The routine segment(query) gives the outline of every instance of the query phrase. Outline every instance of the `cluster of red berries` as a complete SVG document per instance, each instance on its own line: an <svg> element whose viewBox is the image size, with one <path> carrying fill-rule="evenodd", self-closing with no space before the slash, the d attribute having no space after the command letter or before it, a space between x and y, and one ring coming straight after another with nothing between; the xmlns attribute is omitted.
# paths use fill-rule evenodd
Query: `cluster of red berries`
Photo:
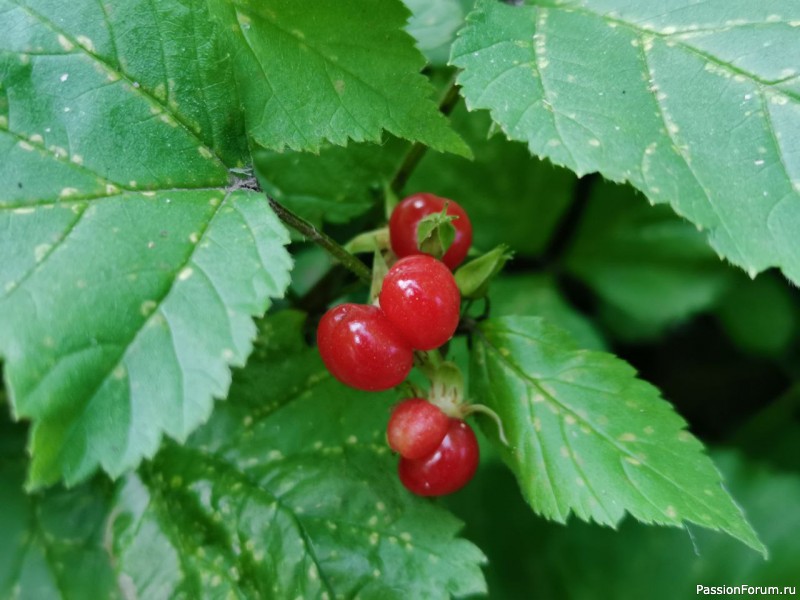
<svg viewBox="0 0 800 600"><path fill-rule="evenodd" d="M459 323L461 295L452 272L464 259L471 244L472 228L465 211L454 202L431 194L416 194L400 202L391 215L389 226L391 248L399 260L390 268L383 281L376 305L343 304L330 309L321 319L317 333L319 351L328 370L340 381L354 388L370 391L386 390L404 382L413 365L415 350L434 350L449 341ZM463 420L447 416L439 407L421 398L403 400L396 408L389 421L387 438L392 449L400 454L399 475L403 484L415 494L431 496L451 493L466 484L474 474L478 461L478 445L473 431ZM440 261L420 251L418 240L418 227L423 218L436 213L442 213L454 218L455 237Z"/></svg>

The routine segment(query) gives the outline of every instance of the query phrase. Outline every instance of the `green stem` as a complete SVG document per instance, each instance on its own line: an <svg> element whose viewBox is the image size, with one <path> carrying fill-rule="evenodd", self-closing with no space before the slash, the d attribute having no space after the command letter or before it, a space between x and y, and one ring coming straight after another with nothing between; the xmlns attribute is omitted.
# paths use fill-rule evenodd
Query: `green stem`
<svg viewBox="0 0 800 600"><path fill-rule="evenodd" d="M329 236L295 213L267 195L269 204L281 221L327 251L345 267L357 276L364 284L371 285L371 270L359 259L353 255Z"/></svg>

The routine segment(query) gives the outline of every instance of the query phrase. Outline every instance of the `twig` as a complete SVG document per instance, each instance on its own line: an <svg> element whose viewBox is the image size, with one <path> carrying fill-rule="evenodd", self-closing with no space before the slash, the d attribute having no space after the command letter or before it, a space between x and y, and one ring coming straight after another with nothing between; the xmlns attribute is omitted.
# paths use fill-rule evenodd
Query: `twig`
<svg viewBox="0 0 800 600"><path fill-rule="evenodd" d="M371 285L371 271L361 260L348 252L339 244L329 236L318 229L312 224L279 203L267 194L268 202L281 221L324 249L342 264L346 268L356 275L364 284Z"/></svg>

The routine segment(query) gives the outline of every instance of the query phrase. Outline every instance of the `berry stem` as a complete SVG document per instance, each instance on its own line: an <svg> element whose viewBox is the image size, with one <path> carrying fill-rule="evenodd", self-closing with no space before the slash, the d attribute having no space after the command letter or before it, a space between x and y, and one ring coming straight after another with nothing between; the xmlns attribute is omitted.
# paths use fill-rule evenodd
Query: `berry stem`
<svg viewBox="0 0 800 600"><path fill-rule="evenodd" d="M498 429L498 436L500 440L506 447L511 447L506 436L502 422L502 421L497 413L490 408L482 404L468 404L463 410L463 414L466 418L469 414L478 413L484 414L490 417L495 423Z"/></svg>
<svg viewBox="0 0 800 600"><path fill-rule="evenodd" d="M279 203L267 194L269 204L281 221L324 249L355 275L364 283L369 285L372 280L370 269L359 259L353 255L329 236L289 209Z"/></svg>

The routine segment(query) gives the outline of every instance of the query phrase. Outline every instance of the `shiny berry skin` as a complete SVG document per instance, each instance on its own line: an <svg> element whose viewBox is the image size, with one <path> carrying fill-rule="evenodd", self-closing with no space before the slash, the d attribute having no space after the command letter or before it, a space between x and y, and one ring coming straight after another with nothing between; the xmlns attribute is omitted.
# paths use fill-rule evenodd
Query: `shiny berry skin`
<svg viewBox="0 0 800 600"><path fill-rule="evenodd" d="M327 368L339 381L355 388L368 391L378 391L391 388L404 381L413 364L413 352L407 341L400 335L378 307L368 305L342 304L327 311L321 320L317 332L317 342L321 357Z"/></svg>
<svg viewBox="0 0 800 600"><path fill-rule="evenodd" d="M392 249L399 258L423 253L418 248L417 229L420 221L428 215L441 212L447 202L447 214L458 217L452 223L456 231L454 241L441 259L452 271L463 262L472 243L472 225L464 209L454 201L428 193L419 193L406 198L395 207L389 220L390 241Z"/></svg>
<svg viewBox="0 0 800 600"><path fill-rule="evenodd" d="M452 337L458 324L460 315L460 293L451 271L441 262L427 255L416 255L401 259L390 269L384 279L379 297L379 303L385 315L403 337L407 339L414 349L429 350L439 347Z"/></svg>
<svg viewBox="0 0 800 600"><path fill-rule="evenodd" d="M462 488L471 480L477 468L479 460L479 447L475 435L470 426L461 420L450 418L448 432L437 450L430 455L416 460L401 458L398 467L399 478L404 486L413 493L422 496L439 496L452 493Z"/></svg>
<svg viewBox="0 0 800 600"><path fill-rule="evenodd" d="M389 446L403 457L409 459L418 459L430 455L439 447L449 428L449 418L436 406L422 398L411 398L398 403L393 410L387 426L387 439Z"/></svg>

